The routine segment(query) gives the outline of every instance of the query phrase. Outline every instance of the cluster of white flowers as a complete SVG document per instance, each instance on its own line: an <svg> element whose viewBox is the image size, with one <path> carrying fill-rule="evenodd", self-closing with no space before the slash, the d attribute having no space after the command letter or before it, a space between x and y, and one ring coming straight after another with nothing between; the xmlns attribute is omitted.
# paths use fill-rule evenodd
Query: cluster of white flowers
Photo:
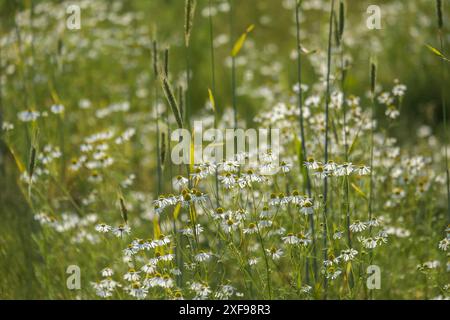
<svg viewBox="0 0 450 320"><path fill-rule="evenodd" d="M81 243L85 241L92 243L100 242L98 236L90 231L93 225L97 222L98 218L97 214L88 214L82 217L80 215L73 213L64 213L60 214L56 219L54 215L50 215L44 212L40 212L34 215L34 219L40 223L41 225L49 227L59 233L64 233L70 231L75 231L75 233L70 239L72 243Z"/></svg>
<svg viewBox="0 0 450 320"><path fill-rule="evenodd" d="M312 158L309 158L304 164L308 169L314 171L313 175L321 179L328 177L335 176L348 176L352 174L363 176L370 174L371 168L367 166L363 165L357 166L350 163L337 164L333 161L329 161L325 164Z"/></svg>

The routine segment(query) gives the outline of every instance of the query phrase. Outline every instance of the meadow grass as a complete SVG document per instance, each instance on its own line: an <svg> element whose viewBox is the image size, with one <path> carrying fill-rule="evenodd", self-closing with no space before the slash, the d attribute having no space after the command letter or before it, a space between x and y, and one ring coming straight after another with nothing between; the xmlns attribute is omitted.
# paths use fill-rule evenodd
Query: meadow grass
<svg viewBox="0 0 450 320"><path fill-rule="evenodd" d="M0 297L6 299L437 299L449 298L448 262L450 198L448 163L447 98L447 12L442 1L418 1L413 4L386 0L382 7L383 30L369 30L362 15L369 3L327 0L273 2L218 0L180 2L150 1L99 1L81 3L81 29L69 30L66 25L66 2L32 1L23 4L0 1L2 21L0 32L0 189L1 216L0 233ZM189 163L175 164L172 152L182 141L171 140L176 129L192 129L194 121L201 121L205 129L277 129L281 136L279 145L259 153L258 164L245 163L250 151L221 159L196 159L189 153ZM80 267L80 288L71 290L68 271L70 266ZM381 271L379 281L369 272L374 265ZM267 169L279 169L273 176L265 174ZM426 23L437 19L437 28ZM278 158L271 151L280 146ZM189 140L189 152L195 147Z"/></svg>

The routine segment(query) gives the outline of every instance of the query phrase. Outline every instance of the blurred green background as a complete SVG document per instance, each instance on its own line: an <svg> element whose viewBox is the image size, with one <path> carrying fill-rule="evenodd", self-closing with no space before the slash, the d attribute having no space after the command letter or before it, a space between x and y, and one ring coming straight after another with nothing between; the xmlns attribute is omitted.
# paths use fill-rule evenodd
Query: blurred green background
<svg viewBox="0 0 450 320"><path fill-rule="evenodd" d="M31 108L39 110L53 103L48 82L40 78L51 79L54 89L70 108L81 98L91 99L98 108L121 100L130 100L133 109L150 110L150 102L136 96L137 89L147 86L152 91L148 78L152 75L151 54L151 35L158 40L161 49L170 45L170 70L174 83L181 81L186 64L186 50L183 43L184 0L168 0L88 1L99 4L99 9L81 10L81 30L72 31L61 28L66 19L65 8L69 3L80 4L87 1L0 0L0 33L2 40L0 46L2 85L0 105L4 120L16 119L17 112ZM404 144L414 144L418 125L428 124L438 133L443 119L440 104L441 73L442 69L441 61L426 48L425 43L439 48L435 15L435 2L428 0L405 1L401 0L347 0L346 25L346 54L351 55L352 63L348 75L348 92L364 97L369 86L369 60L374 56L378 63L378 80L383 85L390 88L395 78L408 86L399 125L393 129ZM245 78L246 72L256 66L278 64L265 75L257 74L251 81L259 85L278 84L282 90L289 91L296 82L296 61L290 56L296 45L293 0L234 0L235 15L234 28L230 28L229 13L219 11L214 17L217 88L215 96L219 112L231 105L230 69L224 61L229 57L232 45L249 24L256 24L241 54L246 58L237 68L238 87L250 80ZM9 299L7 287L13 284L17 286L16 298L36 297L36 292L46 292L33 273L32 264L41 263L42 257L36 255L31 233L38 227L30 220L28 207L20 196L15 182L18 177L14 163L10 161L3 166L0 181L0 216L3 221L0 225L2 267L10 270L8 278L1 281L0 297ZM199 0L191 41L192 91L192 108L199 114L204 113L207 99L207 87L211 87L210 64L210 40L207 0ZM324 10L310 9L302 17L302 40L306 48L324 55L327 45L326 31L327 14ZM238 96L239 116L251 123L254 115L267 105L260 99L254 99L248 91ZM108 7L120 5L120 12L138 14L140 19L125 19L119 23L107 19L96 25L89 25L90 18L108 13ZM17 49L17 36L30 31L29 25L17 23L16 14L29 9L33 19L42 22L43 28L32 27L33 40L22 38L22 54ZM381 9L382 30L369 30L366 26L368 5L379 5ZM67 133L76 127L97 126L95 119L86 117L82 123L68 115ZM319 77L310 63L306 60L303 74L306 85L316 83ZM27 143L18 144L19 152L26 158L29 148L30 132L18 127ZM329 6L329 1L305 1L320 8ZM48 11L36 12L32 10L40 3L48 4ZM105 46L97 46L96 38L112 40ZM79 143L80 137L69 137L69 145ZM450 19L447 0L444 12L446 21ZM449 43L449 25L445 24L445 39ZM16 65L16 72L8 73L9 65ZM445 90L446 99L450 102L450 90ZM212 0L214 6L227 1ZM57 8L60 15L53 15ZM29 63L30 55L35 61Z"/></svg>

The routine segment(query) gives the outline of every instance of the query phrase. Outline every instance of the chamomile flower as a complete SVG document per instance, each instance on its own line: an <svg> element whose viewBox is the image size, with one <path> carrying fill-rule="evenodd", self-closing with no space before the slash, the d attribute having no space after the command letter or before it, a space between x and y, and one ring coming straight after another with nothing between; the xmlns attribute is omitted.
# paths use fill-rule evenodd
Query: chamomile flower
<svg viewBox="0 0 450 320"><path fill-rule="evenodd" d="M342 238L344 234L343 231L338 230L334 232L333 237L334 240L338 240Z"/></svg>
<svg viewBox="0 0 450 320"><path fill-rule="evenodd" d="M56 105L52 105L50 109L52 113L56 114L60 114L64 112L64 108L65 109L63 105L58 104Z"/></svg>
<svg viewBox="0 0 450 320"><path fill-rule="evenodd" d="M261 219L270 218L272 215L268 206L264 206L261 211L259 215Z"/></svg>
<svg viewBox="0 0 450 320"><path fill-rule="evenodd" d="M375 238L371 237L366 238L364 237L363 237L359 239L363 246L367 249L373 249L377 247L378 243L378 242Z"/></svg>
<svg viewBox="0 0 450 320"><path fill-rule="evenodd" d="M367 227L366 223L362 222L358 220L356 220L349 227L351 232L357 233L365 230Z"/></svg>
<svg viewBox="0 0 450 320"><path fill-rule="evenodd" d="M334 161L331 160L329 161L325 164L323 166L324 170L328 172L333 172L335 169L336 171L337 165Z"/></svg>
<svg viewBox="0 0 450 320"><path fill-rule="evenodd" d="M123 236L131 233L131 228L127 225L120 225L117 227L112 229L113 234L117 237L123 237Z"/></svg>
<svg viewBox="0 0 450 320"><path fill-rule="evenodd" d="M17 114L20 121L25 122L31 122L35 121L39 118L41 114L39 112L33 111L24 111Z"/></svg>
<svg viewBox="0 0 450 320"><path fill-rule="evenodd" d="M197 282L192 282L189 289L195 293L197 298L206 298L211 294L211 290L209 286L205 284Z"/></svg>
<svg viewBox="0 0 450 320"><path fill-rule="evenodd" d="M366 222L365 224L369 227L376 227L380 225L379 220L376 218L372 218L372 219Z"/></svg>
<svg viewBox="0 0 450 320"><path fill-rule="evenodd" d="M140 272L133 269L130 269L123 277L123 279L131 282L134 281L139 281L140 279Z"/></svg>
<svg viewBox="0 0 450 320"><path fill-rule="evenodd" d="M202 252L200 253L199 253L194 256L194 260L197 262L207 262L211 259L212 255L211 252Z"/></svg>
<svg viewBox="0 0 450 320"><path fill-rule="evenodd" d="M299 239L293 233L289 233L284 237L282 237L283 242L287 244L294 245L299 243Z"/></svg>
<svg viewBox="0 0 450 320"><path fill-rule="evenodd" d="M142 286L141 285L140 283L136 282L134 282L128 289L130 295L134 297L139 300L145 299L148 293L148 289Z"/></svg>
<svg viewBox="0 0 450 320"><path fill-rule="evenodd" d="M95 226L95 230L98 232L103 233L107 233L112 230L112 227L111 226L104 223L100 223Z"/></svg>
<svg viewBox="0 0 450 320"><path fill-rule="evenodd" d="M395 119L399 117L397 116L400 116L400 112L396 106L392 105L388 106L385 112L385 115L391 119Z"/></svg>
<svg viewBox="0 0 450 320"><path fill-rule="evenodd" d="M272 248L266 250L270 257L274 260L278 260L282 257L284 253L282 249L277 249L276 247L272 247Z"/></svg>
<svg viewBox="0 0 450 320"><path fill-rule="evenodd" d="M354 259L358 253L358 251L351 248L352 249L343 250L339 258L345 262L346 262L350 261Z"/></svg>
<svg viewBox="0 0 450 320"><path fill-rule="evenodd" d="M439 249L443 251L447 251L450 246L450 238L448 237L443 239L439 242L438 247Z"/></svg>
<svg viewBox="0 0 450 320"><path fill-rule="evenodd" d="M364 166L366 165L362 165L358 167L357 166L356 170L355 170L358 175L363 176L370 174L370 167Z"/></svg>
<svg viewBox="0 0 450 320"><path fill-rule="evenodd" d="M404 95L407 89L406 85L400 84L398 84L394 86L392 90L392 94L395 96L400 97Z"/></svg>
<svg viewBox="0 0 450 320"><path fill-rule="evenodd" d="M239 168L239 164L238 161L233 161L229 160L224 162L220 165L222 170L229 173L232 172L237 172Z"/></svg>
<svg viewBox="0 0 450 320"><path fill-rule="evenodd" d="M250 223L247 228L244 228L243 231L244 234L254 234L258 232L258 231L257 227L255 223Z"/></svg>
<svg viewBox="0 0 450 320"><path fill-rule="evenodd" d="M112 269L110 268L105 268L101 271L101 275L104 277L111 277L114 273Z"/></svg>
<svg viewBox="0 0 450 320"><path fill-rule="evenodd" d="M321 165L321 163L317 161L312 158L308 158L308 160L304 162L304 164L308 169L313 170L317 170Z"/></svg>
<svg viewBox="0 0 450 320"><path fill-rule="evenodd" d="M300 205L300 213L304 214L305 215L310 215L314 213L314 208L312 199L308 198L307 198L303 200Z"/></svg>
<svg viewBox="0 0 450 320"><path fill-rule="evenodd" d="M282 172L286 174L286 173L290 172L292 165L284 161L283 160L280 164L280 168Z"/></svg>
<svg viewBox="0 0 450 320"><path fill-rule="evenodd" d="M313 175L319 179L324 179L329 176L329 174L330 172L326 170L325 169L323 166L319 166L313 174Z"/></svg>
<svg viewBox="0 0 450 320"><path fill-rule="evenodd" d="M231 219L226 219L228 220L223 221L221 225L223 230L227 233L231 233L231 232L236 230L238 228L239 224Z"/></svg>
<svg viewBox="0 0 450 320"><path fill-rule="evenodd" d="M267 228L272 226L273 223L272 220L267 219L263 219L258 222L258 228L261 229Z"/></svg>
<svg viewBox="0 0 450 320"><path fill-rule="evenodd" d="M230 173L227 173L224 175L219 176L219 181L223 184L225 188L230 189L232 188L236 185L237 181L235 175Z"/></svg>
<svg viewBox="0 0 450 320"><path fill-rule="evenodd" d="M351 174L354 170L355 168L353 164L351 163L343 163L343 164L338 166L335 171L335 175L338 176L347 176Z"/></svg>
<svg viewBox="0 0 450 320"><path fill-rule="evenodd" d="M180 175L179 175L173 179L173 185L174 189L176 189L180 190L186 187L187 187L189 180L186 178Z"/></svg>

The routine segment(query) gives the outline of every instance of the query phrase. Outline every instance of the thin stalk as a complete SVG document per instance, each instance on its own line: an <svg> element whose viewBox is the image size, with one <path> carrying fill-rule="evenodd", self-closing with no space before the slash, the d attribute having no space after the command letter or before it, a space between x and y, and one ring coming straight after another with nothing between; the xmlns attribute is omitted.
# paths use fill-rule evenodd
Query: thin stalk
<svg viewBox="0 0 450 320"><path fill-rule="evenodd" d="M157 171L157 190L159 196L162 191L162 174L160 156L160 136L158 106L158 94L157 85L159 73L158 68L158 54L157 43L155 40L153 43L153 51L154 85L154 94L153 98L154 114L155 119L154 120L156 124L156 145L157 151L156 149Z"/></svg>
<svg viewBox="0 0 450 320"><path fill-rule="evenodd" d="M0 84L0 174L2 177L5 172L4 167L4 154L6 154L6 149L5 145L3 141L3 134L4 136L3 129L3 106L2 91L2 87ZM0 43L0 80L2 77L2 67L1 69L2 63L2 48Z"/></svg>
<svg viewBox="0 0 450 320"><path fill-rule="evenodd" d="M448 163L448 152L447 147L448 143L447 130L447 112L445 94L445 84L446 76L445 78L446 62L441 58L442 67L441 65L441 101L443 117L444 143L445 152L444 150L445 164L446 180L447 194L447 213L448 223L450 223L450 175ZM442 0L437 0L437 6L438 30L438 34L441 52L444 52L445 47L444 43L443 32L443 23L442 4Z"/></svg>
<svg viewBox="0 0 450 320"><path fill-rule="evenodd" d="M210 41L210 45L211 65L211 74L212 88L211 88L214 95L215 96L216 87L215 70L215 61L214 40L214 36L213 21L211 11L211 7L212 5L211 0L209 0L209 21Z"/></svg>
<svg viewBox="0 0 450 320"><path fill-rule="evenodd" d="M307 158L307 154L305 132L304 128L303 105L302 88L301 90L302 72L301 47L300 26L299 15L300 5L300 1L298 1L296 6L296 10L295 14L296 18L296 23L297 55L297 72L299 88L298 91L298 97L299 119L300 130L301 146L302 150L301 154L300 165L301 171L304 171L306 178L304 182L305 183L304 187L309 197L311 198L311 184L308 170L304 168L303 164ZM313 262L313 266L314 278L317 279L317 261L315 239L314 216L310 214L309 219L312 238ZM307 283L309 280L309 276L308 259L307 262L307 269L306 273Z"/></svg>
<svg viewBox="0 0 450 320"><path fill-rule="evenodd" d="M273 299L272 298L271 281L271 273L269 265L269 262L264 244L263 238L262 238L260 230L258 224L256 224L258 231L257 229L258 238L260 242L262 251L263 251L263 255L265 263L266 271L266 276L268 291L269 296L269 300Z"/></svg>
<svg viewBox="0 0 450 320"><path fill-rule="evenodd" d="M330 83L331 61L332 34L333 28L333 24L334 0L331 0L331 8L329 22L328 46L327 55L327 65L326 88L326 93L325 116L325 140L324 163L328 163L329 127L329 114L330 92ZM323 199L324 203L323 216L323 255L325 261L327 258L327 218L328 202L327 204L328 196L328 179L325 175L324 182L324 186ZM327 290L328 282L326 277L324 277L324 298L327 299Z"/></svg>
<svg viewBox="0 0 450 320"><path fill-rule="evenodd" d="M371 115L370 138L370 184L368 204L369 217L369 221L371 221L373 213L373 191L374 187L373 170L374 146L374 123L375 101L376 74L376 66L373 62L371 65ZM369 264L372 265L373 263L373 251L369 251ZM372 299L373 297L374 290L369 290L369 299ZM372 226L369 226L369 234L371 237L372 231Z"/></svg>
<svg viewBox="0 0 450 320"><path fill-rule="evenodd" d="M216 90L215 67L215 61L214 42L214 38L213 21L211 11L211 7L212 5L211 0L209 0L208 6L209 12L209 22L210 44L211 66L211 82L212 80L211 87L212 92L214 99L216 96ZM219 182L218 177L218 171L216 166L215 171L215 177L216 205L218 209L220 206ZM217 129L217 119L218 115L216 110L214 110L214 128Z"/></svg>
<svg viewBox="0 0 450 320"><path fill-rule="evenodd" d="M344 2L341 0L339 4L339 22L337 36L339 40L338 42L340 49L341 71L341 87L343 99L342 107L343 113L343 126L344 158L346 163L350 162L349 161L348 147L347 134L347 114L346 89L345 85L347 68L345 58L344 60L345 45L343 39L344 32L345 26L345 13ZM352 242L350 228L351 221L350 212L350 198L349 177L344 175L344 208L346 219L347 244L349 248L352 248ZM351 272L349 275L349 285L351 289L354 287L354 280Z"/></svg>
<svg viewBox="0 0 450 320"><path fill-rule="evenodd" d="M376 67L373 62L371 65L371 73L370 71L371 77L371 114L370 137L370 178L369 195L368 204L369 222L372 218L373 212L373 191L374 187L373 174L373 169L374 147L374 124L375 102L375 97L376 75ZM371 230L371 226L369 229Z"/></svg>

